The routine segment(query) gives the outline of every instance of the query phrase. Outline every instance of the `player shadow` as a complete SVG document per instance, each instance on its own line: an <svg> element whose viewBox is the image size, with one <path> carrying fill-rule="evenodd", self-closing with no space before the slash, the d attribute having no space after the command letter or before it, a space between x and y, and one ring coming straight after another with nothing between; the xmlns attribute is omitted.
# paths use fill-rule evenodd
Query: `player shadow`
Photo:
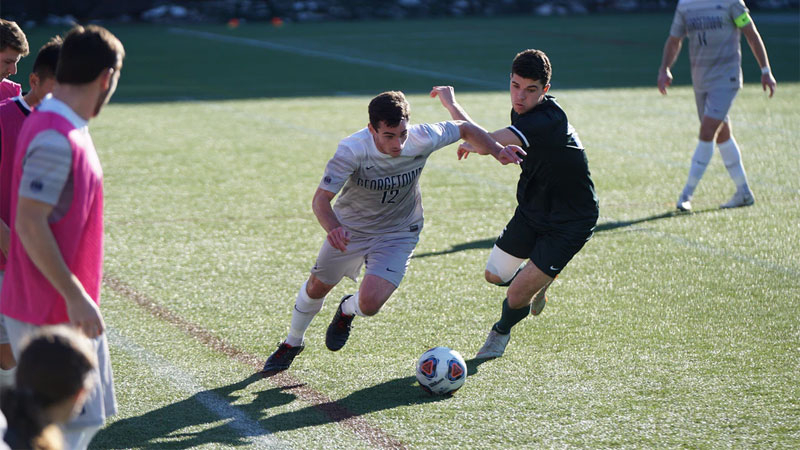
<svg viewBox="0 0 800 450"><path fill-rule="evenodd" d="M600 233L617 229L629 227L636 225L659 220L690 215L694 215L717 211L719 211L719 208L708 208L706 209L696 210L689 212L684 212L676 210L649 216L638 219L618 221L609 221L598 224L595 228L595 233ZM448 249L424 253L416 254L411 258L422 258L449 254L467 250L480 249L491 249L497 238L488 238L454 245Z"/></svg>
<svg viewBox="0 0 800 450"><path fill-rule="evenodd" d="M251 446L252 427L248 427L251 436L243 436L241 432L231 428L231 424L239 419L242 412L254 422L257 416L242 408L238 405L235 407L229 406L239 399L237 392L262 379L261 374L254 374L243 380L226 386L200 392L192 396L138 416L119 420L100 430L92 442L91 448L123 449L128 448L163 449L180 449L193 448L209 444L216 444L228 447ZM256 393L258 403L273 407L288 404L295 400L296 396L289 392L291 386L273 388ZM209 409L209 405L216 405L213 412ZM269 433L265 429L263 434Z"/></svg>
<svg viewBox="0 0 800 450"><path fill-rule="evenodd" d="M356 391L341 399L326 403L311 405L300 410L283 413L270 417L260 422L265 427L273 432L297 430L301 428L339 422L374 412L412 405L446 401L453 396L431 395L422 390L418 384L415 375L391 380ZM472 359L467 361L467 377L477 374L479 365L489 360ZM259 398L257 402L264 401Z"/></svg>
<svg viewBox="0 0 800 450"><path fill-rule="evenodd" d="M413 258L422 258L443 255L467 250L480 249L491 249L496 241L496 238L489 238L491 239L486 239L463 243L461 244L457 244L445 250L416 254L411 257Z"/></svg>
<svg viewBox="0 0 800 450"><path fill-rule="evenodd" d="M719 211L719 208L709 208L705 209L695 210L688 212L674 210L638 219L617 221L610 221L598 224L595 228L595 233L599 233L632 226L650 222L678 217L682 217L712 212Z"/></svg>
<svg viewBox="0 0 800 450"><path fill-rule="evenodd" d="M374 412L400 407L448 400L450 396L429 395L420 388L415 376L397 378L356 391L339 400L313 404L298 410L280 413L261 419L269 409L290 404L300 397L292 391L305 385L291 384L272 387L254 393L255 398L252 402L233 405L241 397L236 393L263 379L261 375L256 373L241 381L221 387L200 392L192 396L138 416L119 420L102 429L92 441L91 448L123 449L128 448L163 449L186 449L211 444L229 447L253 446L252 437L257 435L296 430L308 427L340 422ZM467 360L467 375L472 376L478 372L478 366L487 360ZM251 423L234 428L241 417L246 417ZM210 410L208 405L213 402L221 406ZM252 423L256 423L260 429L253 430ZM246 434L238 431L245 428L249 430Z"/></svg>

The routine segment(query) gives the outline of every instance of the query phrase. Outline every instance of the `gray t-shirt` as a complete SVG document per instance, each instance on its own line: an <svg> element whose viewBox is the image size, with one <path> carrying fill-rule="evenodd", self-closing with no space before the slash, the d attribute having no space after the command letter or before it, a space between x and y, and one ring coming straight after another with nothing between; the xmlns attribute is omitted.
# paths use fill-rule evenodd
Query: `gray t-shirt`
<svg viewBox="0 0 800 450"><path fill-rule="evenodd" d="M704 92L721 88L740 88L742 84L740 30L735 21L749 11L742 0L680 0L677 6L670 32L671 36L680 38L689 37L689 52L694 90Z"/></svg>
<svg viewBox="0 0 800 450"><path fill-rule="evenodd" d="M454 121L413 125L408 128L408 139L400 156L394 158L379 151L368 128L363 129L341 141L332 159L328 162L319 188L339 194L333 209L338 219L346 229L367 234L379 234L398 231L420 231L423 224L423 213L419 177L426 162L431 153L460 139L460 129Z"/></svg>

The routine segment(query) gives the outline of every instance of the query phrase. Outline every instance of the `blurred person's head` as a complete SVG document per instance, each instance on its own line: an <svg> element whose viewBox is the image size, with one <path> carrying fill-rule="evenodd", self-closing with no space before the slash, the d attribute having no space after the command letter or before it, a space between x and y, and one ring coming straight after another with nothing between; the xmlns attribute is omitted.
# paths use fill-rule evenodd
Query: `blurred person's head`
<svg viewBox="0 0 800 450"><path fill-rule="evenodd" d="M17 64L21 58L27 56L29 52L29 46L25 35L16 22L0 19L0 80L4 79L17 73Z"/></svg>
<svg viewBox="0 0 800 450"><path fill-rule="evenodd" d="M552 72L550 61L546 54L540 50L528 49L517 54L513 60L510 81L510 92L513 110L519 114L523 114L531 110L543 100L545 94L549 91Z"/></svg>
<svg viewBox="0 0 800 450"><path fill-rule="evenodd" d="M403 93L399 91L388 91L380 94L371 100L368 108L369 118L369 123L368 127L378 150L395 158L400 155L408 136L408 123L410 115L410 107Z"/></svg>
<svg viewBox="0 0 800 450"><path fill-rule="evenodd" d="M23 343L17 367L15 388L0 392L0 407L8 422L7 440L10 432L16 445L27 446L36 449L57 449L62 447L62 437L57 425L65 423L79 413L92 386L90 372L97 367L97 359L91 343L85 336L66 326L42 327Z"/></svg>
<svg viewBox="0 0 800 450"><path fill-rule="evenodd" d="M29 77L29 81L31 89L25 97L26 101L32 107L37 105L41 100L45 96L52 91L56 81L56 71L59 55L63 41L60 36L55 36L40 48L34 63L32 71Z"/></svg>
<svg viewBox="0 0 800 450"><path fill-rule="evenodd" d="M83 95L96 95L96 101L90 117L96 116L112 96L116 88L125 55L125 51L121 42L109 31L102 27L93 25L75 27L65 36L59 57L56 72L56 80L58 85L80 90Z"/></svg>

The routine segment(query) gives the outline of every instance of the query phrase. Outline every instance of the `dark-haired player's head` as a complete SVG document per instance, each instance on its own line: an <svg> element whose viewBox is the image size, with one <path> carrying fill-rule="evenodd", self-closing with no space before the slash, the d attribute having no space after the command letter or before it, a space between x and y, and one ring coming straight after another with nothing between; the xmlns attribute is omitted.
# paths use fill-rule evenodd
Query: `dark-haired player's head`
<svg viewBox="0 0 800 450"><path fill-rule="evenodd" d="M513 108L519 115L529 111L541 102L545 94L549 90L552 71L549 59L545 53L540 50L528 49L517 54L512 63L510 87L511 99Z"/></svg>
<svg viewBox="0 0 800 450"><path fill-rule="evenodd" d="M62 44L62 40L60 36L55 36L40 48L35 60L31 74L29 75L30 91L26 96L26 101L32 106L36 106L41 100L45 96L52 91L56 80L56 70L59 56Z"/></svg>
<svg viewBox="0 0 800 450"><path fill-rule="evenodd" d="M369 116L369 129L372 134L378 150L393 157L400 156L408 135L408 126L410 106L402 92L398 91L388 91L380 94L371 100L368 108Z"/></svg>
<svg viewBox="0 0 800 450"><path fill-rule="evenodd" d="M96 84L100 87L100 94L94 114L96 116L113 94L116 88L125 55L124 47L117 37L105 28L93 25L75 27L65 36L60 54L56 71L56 79L59 85L81 86L91 88Z"/></svg>
<svg viewBox="0 0 800 450"><path fill-rule="evenodd" d="M16 372L16 386L12 389L0 392L0 406L8 421L9 429L14 431L16 440L26 448L61 448L61 434L55 425L63 424L79 413L92 386L91 371L97 367L97 357L90 342L85 336L66 326L48 326L38 330L23 343Z"/></svg>
<svg viewBox="0 0 800 450"><path fill-rule="evenodd" d="M20 59L28 55L29 51L28 43L25 35L16 22L0 19L0 80L4 79L17 73L17 65Z"/></svg>

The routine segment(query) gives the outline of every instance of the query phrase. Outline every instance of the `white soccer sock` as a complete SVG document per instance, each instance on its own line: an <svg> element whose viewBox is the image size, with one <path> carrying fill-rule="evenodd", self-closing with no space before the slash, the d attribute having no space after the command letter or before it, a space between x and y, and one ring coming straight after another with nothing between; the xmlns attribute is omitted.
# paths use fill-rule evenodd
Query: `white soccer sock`
<svg viewBox="0 0 800 450"><path fill-rule="evenodd" d="M305 333L310 324L313 319L322 308L325 298L315 299L309 297L306 289L308 281L305 281L301 287L298 293L292 314L290 329L285 342L292 346L302 345Z"/></svg>
<svg viewBox="0 0 800 450"><path fill-rule="evenodd" d="M0 368L0 388L7 387L12 387L15 385L15 381L16 367L7 370Z"/></svg>
<svg viewBox="0 0 800 450"><path fill-rule="evenodd" d="M689 174L685 187L684 186L682 197L691 198L710 161L713 154L714 146L714 141L705 141L699 140L692 158Z"/></svg>
<svg viewBox="0 0 800 450"><path fill-rule="evenodd" d="M359 300L359 296L358 292L357 292L347 299L345 301L342 305L342 313L349 316L356 315L366 317L360 309Z"/></svg>
<svg viewBox="0 0 800 450"><path fill-rule="evenodd" d="M745 171L742 163L740 150L737 143L732 135L728 141L717 144L725 166L730 176L734 182L738 191L749 192L749 188Z"/></svg>

